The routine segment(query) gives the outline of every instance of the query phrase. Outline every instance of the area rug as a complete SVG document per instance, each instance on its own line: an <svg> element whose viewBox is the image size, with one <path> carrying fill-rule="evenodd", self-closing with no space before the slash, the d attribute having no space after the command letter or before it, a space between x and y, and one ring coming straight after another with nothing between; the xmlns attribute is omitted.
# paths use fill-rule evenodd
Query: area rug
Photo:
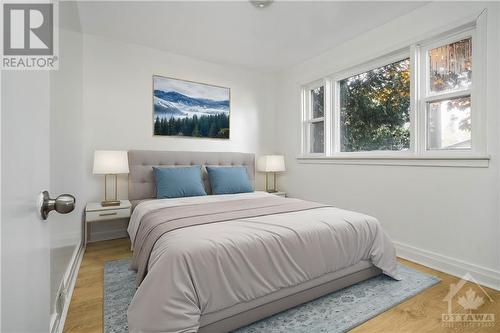
<svg viewBox="0 0 500 333"><path fill-rule="evenodd" d="M384 275L378 276L275 315L234 331L234 333L331 333L345 332L359 325L411 297L439 282L436 277L423 273L399 264L397 273L402 277L402 281L396 281ZM104 333L128 333L126 311L135 292L135 272L128 271L129 259L105 262L104 275Z"/></svg>

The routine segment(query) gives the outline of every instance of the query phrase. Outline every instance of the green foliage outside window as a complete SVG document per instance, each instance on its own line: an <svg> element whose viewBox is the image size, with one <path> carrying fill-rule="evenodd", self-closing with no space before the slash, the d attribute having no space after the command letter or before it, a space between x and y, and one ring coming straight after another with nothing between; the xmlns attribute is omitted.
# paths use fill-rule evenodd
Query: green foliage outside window
<svg viewBox="0 0 500 333"><path fill-rule="evenodd" d="M348 152L382 150L405 150L410 148L410 86L409 59L405 59L340 81L340 113L341 135L341 151Z"/></svg>

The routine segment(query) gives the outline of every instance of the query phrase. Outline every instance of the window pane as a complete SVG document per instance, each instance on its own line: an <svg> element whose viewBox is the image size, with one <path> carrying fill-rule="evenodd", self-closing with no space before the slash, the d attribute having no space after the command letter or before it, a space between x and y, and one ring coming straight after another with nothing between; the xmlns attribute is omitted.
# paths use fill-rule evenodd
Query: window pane
<svg viewBox="0 0 500 333"><path fill-rule="evenodd" d="M313 123L310 124L311 141L311 148L310 146L311 153L323 153L324 151L324 123L322 120L321 122L317 122Z"/></svg>
<svg viewBox="0 0 500 333"><path fill-rule="evenodd" d="M472 68L472 39L468 38L460 41L433 49L429 51L429 60L430 92L440 92L468 88L471 86Z"/></svg>
<svg viewBox="0 0 500 333"><path fill-rule="evenodd" d="M471 149L471 101L470 97L462 97L453 99L431 102L427 104L428 113L427 115L428 137L427 149Z"/></svg>
<svg viewBox="0 0 500 333"><path fill-rule="evenodd" d="M410 86L409 59L405 59L361 74L356 75L340 81L340 150L346 152L384 150L405 150L410 148Z"/></svg>
<svg viewBox="0 0 500 333"><path fill-rule="evenodd" d="M311 90L312 110L312 117L315 118L319 118L324 116L324 86L322 86Z"/></svg>

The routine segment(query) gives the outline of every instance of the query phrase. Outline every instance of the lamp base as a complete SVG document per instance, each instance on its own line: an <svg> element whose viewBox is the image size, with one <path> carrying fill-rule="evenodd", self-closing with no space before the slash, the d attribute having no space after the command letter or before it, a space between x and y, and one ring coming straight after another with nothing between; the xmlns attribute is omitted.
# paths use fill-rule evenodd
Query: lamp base
<svg viewBox="0 0 500 333"><path fill-rule="evenodd" d="M276 182L276 172L273 172L273 186L274 184L273 188L270 188L269 183L268 176L270 172L266 172L265 184L265 188L266 192L270 193L274 193L278 192Z"/></svg>
<svg viewBox="0 0 500 333"><path fill-rule="evenodd" d="M113 206L119 206L121 202L118 200L103 200L105 201L101 201L101 205L104 207Z"/></svg>

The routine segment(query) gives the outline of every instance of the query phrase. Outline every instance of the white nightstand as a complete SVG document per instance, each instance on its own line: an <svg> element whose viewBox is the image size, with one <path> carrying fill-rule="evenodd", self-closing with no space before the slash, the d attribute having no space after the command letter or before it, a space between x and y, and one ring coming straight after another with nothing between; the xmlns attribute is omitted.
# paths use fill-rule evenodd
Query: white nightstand
<svg viewBox="0 0 500 333"><path fill-rule="evenodd" d="M286 197L286 192L283 192L280 191L276 192L269 193L271 194L282 197Z"/></svg>
<svg viewBox="0 0 500 333"><path fill-rule="evenodd" d="M129 218L131 214L131 204L129 200L121 200L119 206L110 206L104 207L99 203L87 203L85 211L85 246L88 241L88 234L91 229L91 223L93 223L110 220Z"/></svg>

